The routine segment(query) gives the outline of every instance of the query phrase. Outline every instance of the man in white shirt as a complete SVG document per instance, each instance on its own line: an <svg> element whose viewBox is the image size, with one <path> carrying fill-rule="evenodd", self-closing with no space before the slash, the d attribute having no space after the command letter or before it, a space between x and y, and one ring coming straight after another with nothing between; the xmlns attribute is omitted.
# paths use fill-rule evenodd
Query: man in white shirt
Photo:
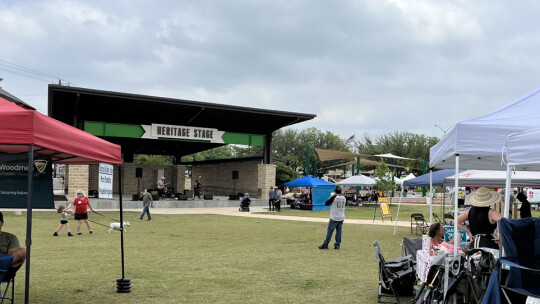
<svg viewBox="0 0 540 304"><path fill-rule="evenodd" d="M330 218L327 230L326 238L321 246L317 247L320 249L329 249L328 245L332 237L333 231L336 230L334 249L339 251L341 241L342 227L345 217L345 212L346 198L341 195L341 188L335 188L335 195L331 196L325 203L326 206L331 206L330 213Z"/></svg>

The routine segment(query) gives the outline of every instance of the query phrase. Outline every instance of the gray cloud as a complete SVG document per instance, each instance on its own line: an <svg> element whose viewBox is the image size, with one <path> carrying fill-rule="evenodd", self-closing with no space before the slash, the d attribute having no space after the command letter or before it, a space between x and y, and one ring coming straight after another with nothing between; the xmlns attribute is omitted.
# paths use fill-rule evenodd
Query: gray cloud
<svg viewBox="0 0 540 304"><path fill-rule="evenodd" d="M317 114L317 120L301 124L299 128L313 126L336 133L345 138L353 134L390 132L395 130L440 135L440 130L432 125L438 124L446 128L460 121L488 113L539 85L539 70L535 55L540 40L536 13L539 5L521 1L459 1L445 2L390 0L382 1L160 1L57 1L44 2L26 1L0 2L0 35L5 42L0 52L0 59L71 81L78 86L100 89ZM46 113L47 82L10 73L0 61L0 75L3 87Z"/></svg>

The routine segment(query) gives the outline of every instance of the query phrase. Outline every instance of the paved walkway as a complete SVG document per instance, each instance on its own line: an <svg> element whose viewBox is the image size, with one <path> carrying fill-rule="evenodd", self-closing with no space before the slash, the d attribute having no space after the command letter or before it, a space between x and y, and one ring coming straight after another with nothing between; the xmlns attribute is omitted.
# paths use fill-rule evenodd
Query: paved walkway
<svg viewBox="0 0 540 304"><path fill-rule="evenodd" d="M292 216L274 214L274 212L268 212L268 207L258 206L251 206L250 208L251 212L240 212L237 207L204 208L151 208L151 214L207 214L233 216L282 220L312 222L328 222L328 218ZM395 222L391 222L388 218L384 222L380 219L371 220L357 219L346 219L344 223L349 224L380 225L389 226L394 226ZM123 211L128 212L141 212L143 208L138 208L134 209L130 208L123 208ZM401 227L410 227L410 222L400 220L397 225ZM0 208L1 212L18 211L25 212L27 209L6 209ZM101 212L119 211L119 209L109 209L95 208L96 211ZM34 209L33 212L51 212L51 209Z"/></svg>
<svg viewBox="0 0 540 304"><path fill-rule="evenodd" d="M328 222L328 218L306 217L297 216L277 215L267 211L267 208L259 206L250 207L251 212L242 212L238 211L238 207L216 208L157 208L151 209L151 214L208 214L245 217L270 219L312 222ZM379 219L374 220L351 219L346 218L345 223L348 224L383 225L388 226L394 226L395 222L391 222L389 219L384 222ZM398 226L403 227L410 227L410 221L398 221ZM137 209L122 209L125 211L141 212L141 208ZM265 212L265 214L258 214L258 212ZM101 210L104 211L111 211L110 209L108 210Z"/></svg>

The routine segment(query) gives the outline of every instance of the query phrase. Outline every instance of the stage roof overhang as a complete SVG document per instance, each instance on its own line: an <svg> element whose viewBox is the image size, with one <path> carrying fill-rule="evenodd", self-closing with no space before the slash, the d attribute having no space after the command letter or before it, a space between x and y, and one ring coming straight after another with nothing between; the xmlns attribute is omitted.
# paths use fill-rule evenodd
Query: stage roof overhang
<svg viewBox="0 0 540 304"><path fill-rule="evenodd" d="M156 124L218 129L235 138L241 138L240 144L266 145L266 137L279 129L315 118L317 115L219 104L161 97L132 94L58 85L49 85L48 98L48 115L58 120L81 129L88 131L88 122L94 122L94 126L101 125L110 129ZM94 132L95 128L90 133L97 135L111 142L121 145L123 153L183 156L217 147L231 142L220 143L183 140L159 140L109 135L115 133L106 133Z"/></svg>

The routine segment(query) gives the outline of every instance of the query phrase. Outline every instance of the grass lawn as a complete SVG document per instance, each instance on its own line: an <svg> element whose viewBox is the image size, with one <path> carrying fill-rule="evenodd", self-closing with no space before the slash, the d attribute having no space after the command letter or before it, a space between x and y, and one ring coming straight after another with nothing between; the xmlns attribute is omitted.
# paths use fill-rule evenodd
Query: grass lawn
<svg viewBox="0 0 540 304"><path fill-rule="evenodd" d="M53 237L52 233L60 222L56 212L34 212L32 245L30 303L299 303L375 303L377 291L377 269L372 241L377 240L387 258L399 257L401 235L409 235L409 228L399 228L396 236L392 235L393 227L344 224L342 248L338 250L317 250L324 238L327 224L212 215L154 215L153 222L137 222L138 213L125 212L125 219L132 223L125 234L125 274L132 282L132 292L128 294L116 294L116 278L121 277L120 232L109 232L106 228L93 224L94 235L89 235L86 228L81 229L84 235L68 238L64 229L60 237ZM6 211L3 230L17 234L22 244L25 239L26 213L16 217L13 212ZM16 281L17 303L24 298L24 267L19 271ZM91 220L107 224L110 220L91 214ZM118 213L104 213L116 219ZM74 232L76 221L70 220Z"/></svg>
<svg viewBox="0 0 540 304"><path fill-rule="evenodd" d="M125 234L125 275L132 280L132 292L128 294L116 294L116 278L121 277L120 232L109 232L107 228L93 224L94 235L89 235L83 226L83 236L67 237L65 229L58 238L51 235L59 223L59 214L52 212L33 212L33 228L31 270L30 303L268 303L376 303L378 277L374 251L372 244L377 239L386 258L400 257L402 236L411 236L409 227L399 227L395 236L390 226L344 224L342 250L317 250L324 239L327 223L286 221L270 219L211 215L154 215L153 222L138 222L139 213L125 212L124 219L132 223ZM22 245L25 239L26 215L18 216L6 210L3 230L17 234ZM347 207L347 218L373 218L373 207ZM294 215L328 217L328 211L301 211L282 208L281 216ZM16 284L17 303L24 299L24 266L18 273ZM400 219L409 220L411 211L422 212L417 208L426 206L413 206L414 210L406 211L410 206L402 206ZM91 213L90 219L107 225L112 221ZM117 218L118 212L104 212L108 217ZM77 222L70 220L73 233ZM539 216L540 212L533 210L533 216Z"/></svg>

